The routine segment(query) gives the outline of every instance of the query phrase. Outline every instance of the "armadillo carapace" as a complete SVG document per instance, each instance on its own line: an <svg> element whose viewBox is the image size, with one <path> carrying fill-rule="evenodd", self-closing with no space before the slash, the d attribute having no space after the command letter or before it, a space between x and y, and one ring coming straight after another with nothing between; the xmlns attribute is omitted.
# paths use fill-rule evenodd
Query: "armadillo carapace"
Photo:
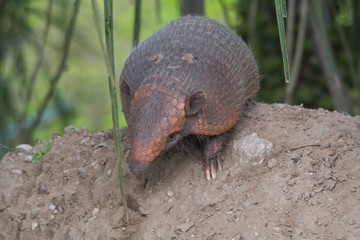
<svg viewBox="0 0 360 240"><path fill-rule="evenodd" d="M238 122L245 102L257 92L259 85L258 69L252 53L241 38L228 28L221 24L209 18L198 16L185 16L171 22L136 47L125 63L120 79L121 98L124 114L131 133L131 150L129 163L131 171L136 174L143 173L155 159L164 152L176 145L183 137L190 135L208 135L204 149L204 162L206 179L215 178L217 166L221 168L220 155L224 148L227 132Z"/></svg>

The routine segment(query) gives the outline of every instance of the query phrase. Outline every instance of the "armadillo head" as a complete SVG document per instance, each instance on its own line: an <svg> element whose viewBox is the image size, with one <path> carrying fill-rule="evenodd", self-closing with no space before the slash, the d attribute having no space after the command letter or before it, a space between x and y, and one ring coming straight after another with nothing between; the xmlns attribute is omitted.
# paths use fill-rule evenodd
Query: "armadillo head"
<svg viewBox="0 0 360 240"><path fill-rule="evenodd" d="M199 97L195 97L190 106L189 98L178 91L156 84L147 84L139 88L135 93L131 101L130 113L131 119L128 123L131 133L131 149L129 165L132 172L137 175L143 173L158 156L174 146L180 141L182 137L189 134L183 129L186 122L186 116L192 110L200 111L203 104Z"/></svg>

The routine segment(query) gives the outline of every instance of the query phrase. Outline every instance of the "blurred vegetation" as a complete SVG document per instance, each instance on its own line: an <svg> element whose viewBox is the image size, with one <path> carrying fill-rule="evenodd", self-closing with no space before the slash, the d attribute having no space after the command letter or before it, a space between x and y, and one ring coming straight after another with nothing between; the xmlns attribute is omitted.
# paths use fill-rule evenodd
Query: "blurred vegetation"
<svg viewBox="0 0 360 240"><path fill-rule="evenodd" d="M268 103L285 102L292 104L301 104L309 108L322 108L355 114L360 114L360 25L360 2L356 0L331 0L325 1L287 0L288 16L285 20L291 75L291 79L295 79L292 87L285 84L274 2L265 0L192 0L201 3L192 10L188 0L122 0L114 2L114 39L116 79L118 79L124 62L132 49L136 37L140 42L170 21L188 12L202 12L207 16L229 26L243 37L253 50L259 66L262 77L261 89L257 96L258 100ZM66 1L42 0L35 1L19 0L1 0L0 8L0 157L10 149L20 143L34 144L36 139L48 140L54 131L62 133L64 127L70 125L80 128L86 127L91 131L112 128L111 104L108 87L106 83L107 73L93 20L91 1L70 0ZM138 12L140 21L134 31L135 3L141 4ZM125 122L122 115L120 119L122 126Z"/></svg>

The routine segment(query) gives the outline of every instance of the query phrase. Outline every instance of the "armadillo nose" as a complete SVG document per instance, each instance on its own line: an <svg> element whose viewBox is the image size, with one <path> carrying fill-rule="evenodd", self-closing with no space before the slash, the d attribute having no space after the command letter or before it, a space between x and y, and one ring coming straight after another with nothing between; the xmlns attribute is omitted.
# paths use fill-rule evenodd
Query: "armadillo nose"
<svg viewBox="0 0 360 240"><path fill-rule="evenodd" d="M147 163L137 162L131 161L129 165L130 170L134 175L138 176L143 173L149 168L150 164L150 163L145 162Z"/></svg>

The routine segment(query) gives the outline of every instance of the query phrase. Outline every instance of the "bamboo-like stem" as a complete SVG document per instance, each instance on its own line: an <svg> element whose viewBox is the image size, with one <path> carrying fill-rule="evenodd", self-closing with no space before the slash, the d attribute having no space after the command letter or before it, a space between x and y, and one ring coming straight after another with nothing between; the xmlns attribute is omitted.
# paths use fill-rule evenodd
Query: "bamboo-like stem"
<svg viewBox="0 0 360 240"><path fill-rule="evenodd" d="M258 45L256 39L256 22L257 18L259 1L258 0L255 0L251 1L250 5L248 21L248 29L249 43L252 49L256 50L254 51L258 50Z"/></svg>
<svg viewBox="0 0 360 240"><path fill-rule="evenodd" d="M134 23L133 41L133 46L134 48L138 45L140 33L141 19L140 20L141 14L141 0L135 0L135 6Z"/></svg>
<svg viewBox="0 0 360 240"><path fill-rule="evenodd" d="M154 5L155 9L155 13L157 20L158 23L161 23L162 21L161 6L161 1L159 0L153 0L155 1Z"/></svg>
<svg viewBox="0 0 360 240"><path fill-rule="evenodd" d="M286 5L285 0L275 0L276 12L280 40L281 48L283 60L284 73L285 77L285 81L287 84L290 80L290 75L288 58L287 54L286 41L285 32L285 28L283 18L286 17Z"/></svg>
<svg viewBox="0 0 360 240"><path fill-rule="evenodd" d="M291 81L286 87L286 93L285 102L289 104L291 104L293 98L293 94L298 80L303 54L303 52L305 40L307 21L308 9L308 0L302 0L301 5L300 20L299 29L296 42L296 46L294 58L292 62L291 73L292 73L292 77Z"/></svg>
<svg viewBox="0 0 360 240"><path fill-rule="evenodd" d="M223 13L224 20L226 25L230 28L232 28L230 21L229 12L225 2L223 1L225 0L218 0L219 3L222 9Z"/></svg>
<svg viewBox="0 0 360 240"><path fill-rule="evenodd" d="M335 23L336 28L340 38L341 42L342 43L345 55L345 59L347 63L352 83L356 86L360 87L360 79L355 67L353 54L352 52L344 30L344 27L337 23ZM332 14L335 19L336 9L335 4L333 1L329 1L329 6Z"/></svg>
<svg viewBox="0 0 360 240"><path fill-rule="evenodd" d="M309 21L312 32L312 36L326 80L328 88L334 104L336 110L346 112L351 115L354 115L354 107L349 95L346 85L341 76L335 59L334 54L329 41L329 37L325 28L325 24L323 8L323 1L311 1L312 7L309 8Z"/></svg>
<svg viewBox="0 0 360 240"><path fill-rule="evenodd" d="M288 0L288 9L287 13L288 13L286 20L286 39L288 54L289 64L291 67L292 63L293 47L294 36L294 32L295 12L295 6L297 3L297 1L295 0Z"/></svg>
<svg viewBox="0 0 360 240"><path fill-rule="evenodd" d="M113 0L104 0L105 29L106 45L104 44L101 32L99 12L96 0L92 0L93 11L94 15L94 20L105 60L108 74L109 88L110 92L112 113L113 124L113 128L115 141L115 145L117 160L118 177L123 207L124 205L124 218L128 224L129 220L125 195L125 191L123 174L122 163L122 157L121 140L119 124L119 116L117 100L116 85L114 70L114 57L113 34Z"/></svg>

